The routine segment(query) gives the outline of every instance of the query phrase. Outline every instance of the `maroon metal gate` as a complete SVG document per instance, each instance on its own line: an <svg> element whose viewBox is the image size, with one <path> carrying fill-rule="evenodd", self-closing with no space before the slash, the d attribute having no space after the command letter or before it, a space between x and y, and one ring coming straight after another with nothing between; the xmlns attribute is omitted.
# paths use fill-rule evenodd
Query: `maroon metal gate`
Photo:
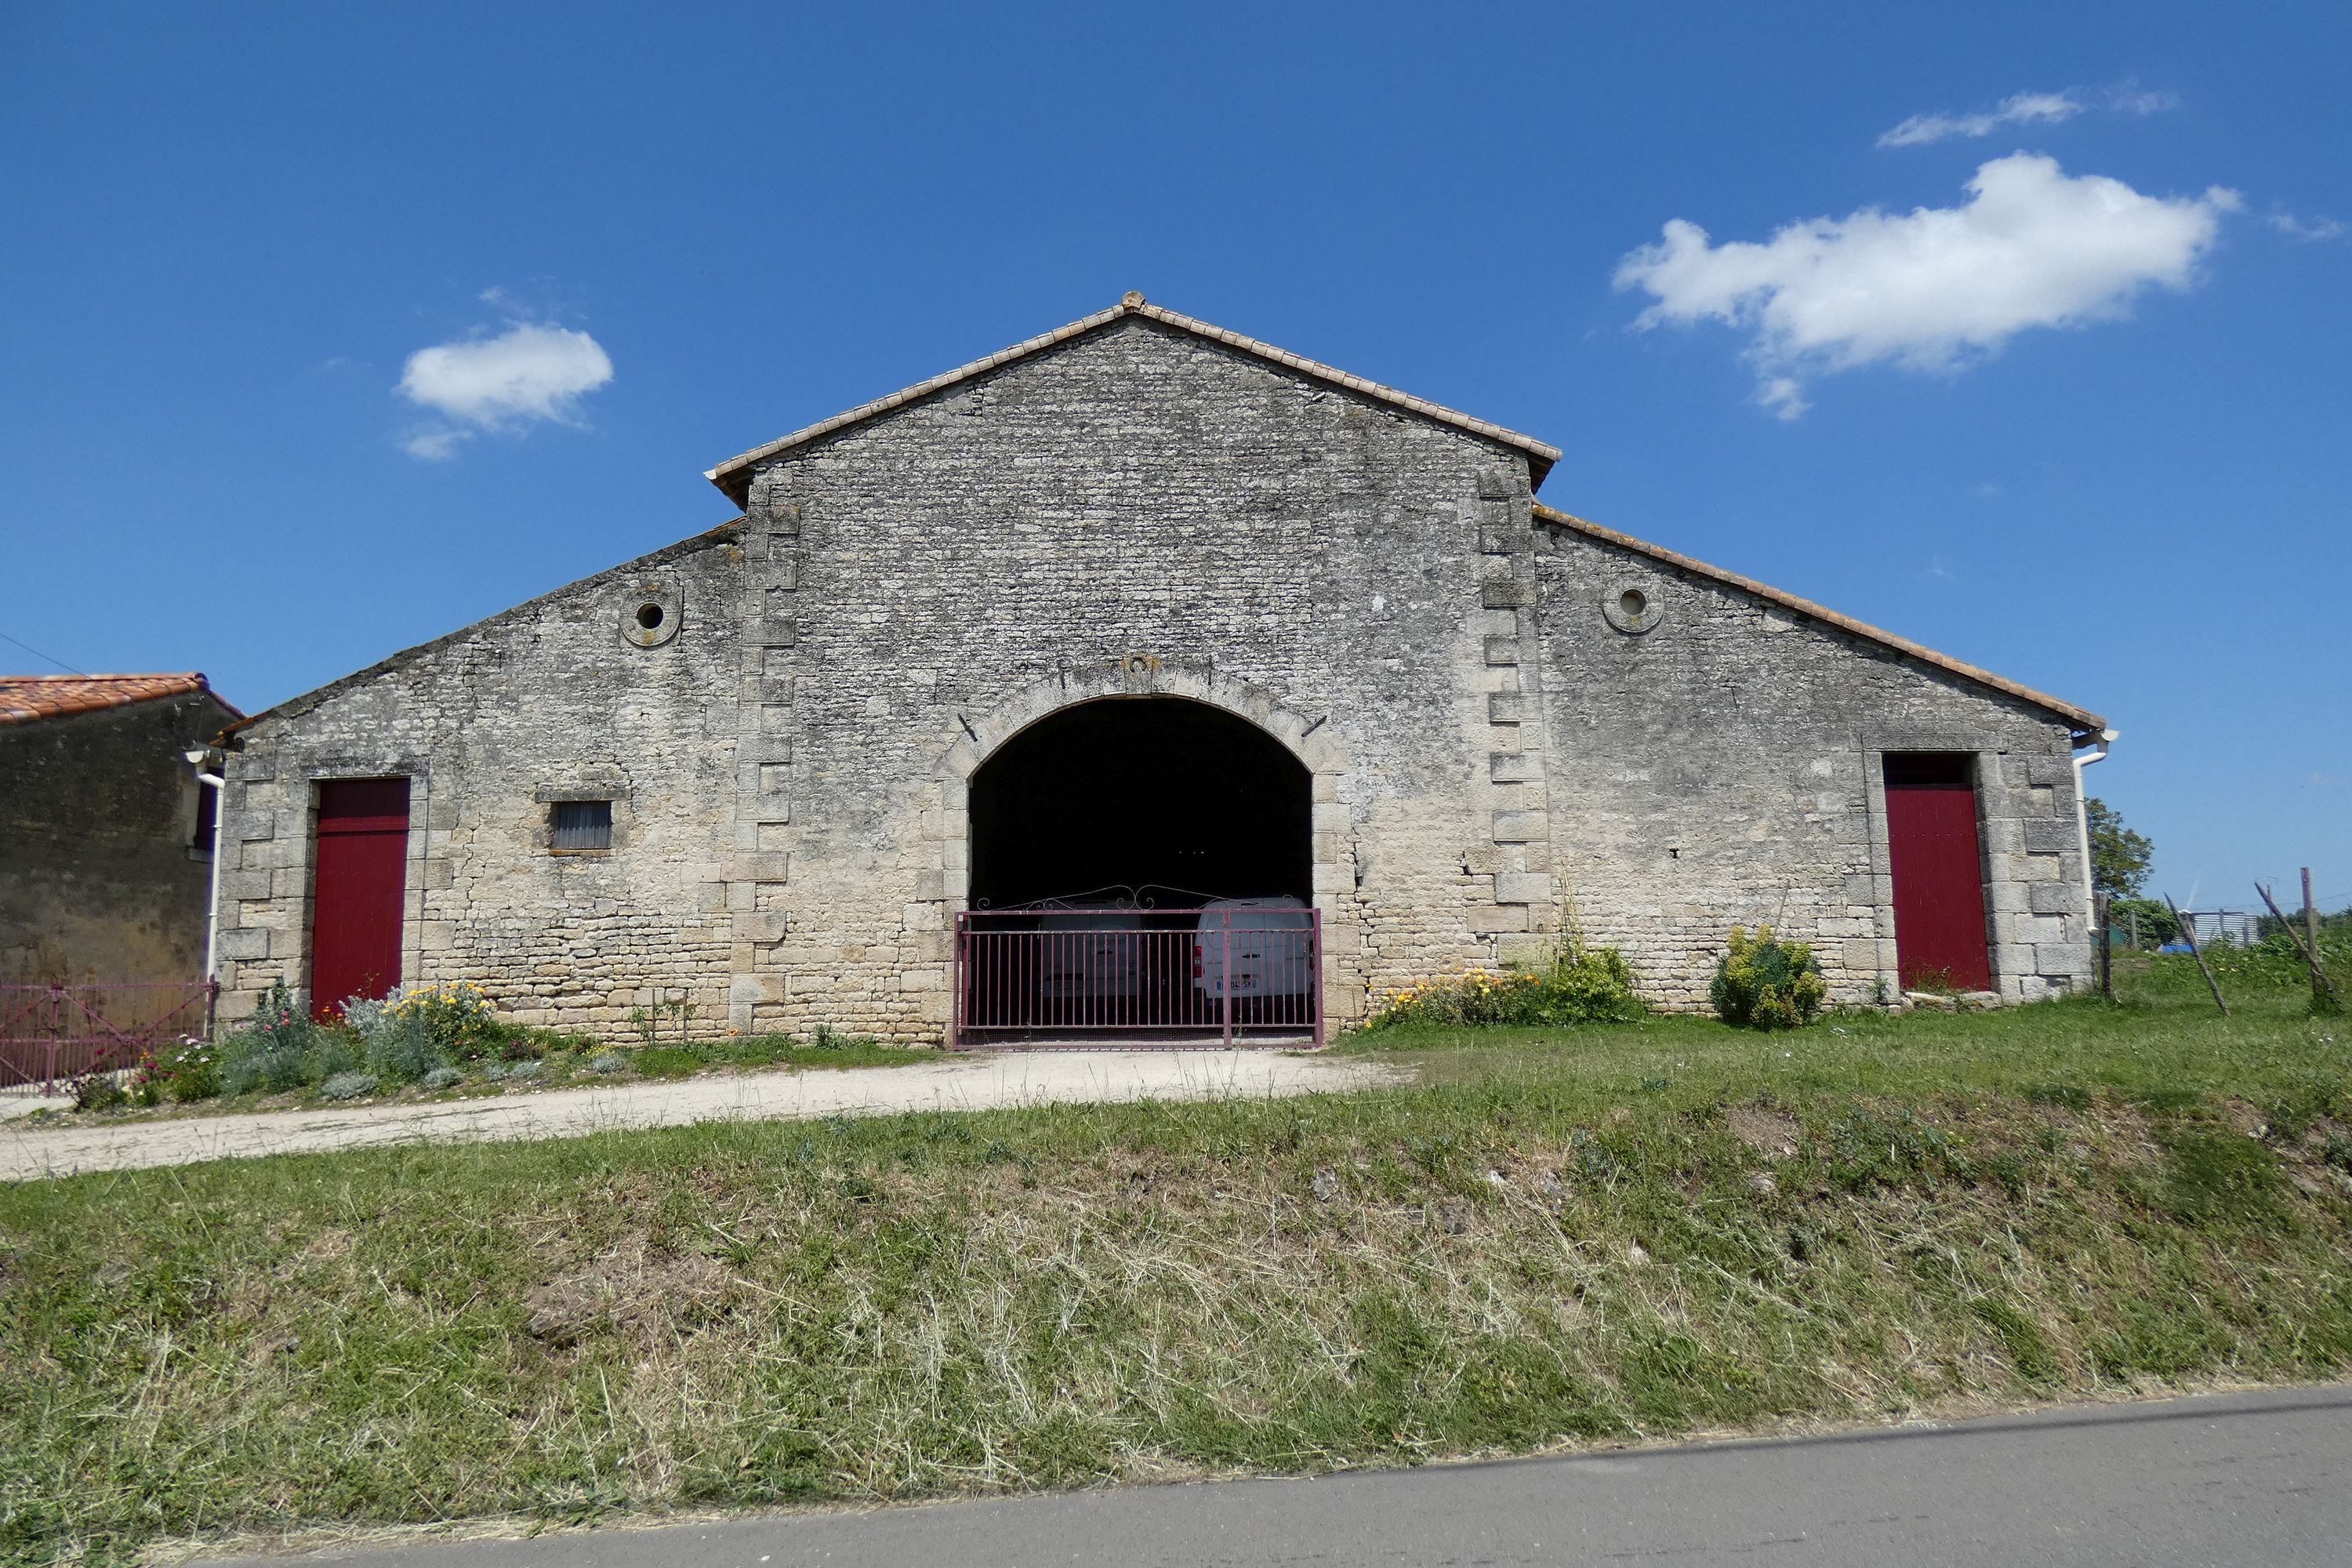
<svg viewBox="0 0 2352 1568"><path fill-rule="evenodd" d="M201 984L0 984L0 1094L43 1094L86 1073L131 1068L145 1060L158 1045L205 1033L215 986Z"/></svg>
<svg viewBox="0 0 2352 1568"><path fill-rule="evenodd" d="M1191 909L1081 909L969 910L955 915L950 1046L1052 1037L1132 1042L1144 1035L1175 1037L1202 1044L1261 1043L1306 1036L1318 1047L1324 1041L1321 913L1306 908L1209 906Z"/></svg>

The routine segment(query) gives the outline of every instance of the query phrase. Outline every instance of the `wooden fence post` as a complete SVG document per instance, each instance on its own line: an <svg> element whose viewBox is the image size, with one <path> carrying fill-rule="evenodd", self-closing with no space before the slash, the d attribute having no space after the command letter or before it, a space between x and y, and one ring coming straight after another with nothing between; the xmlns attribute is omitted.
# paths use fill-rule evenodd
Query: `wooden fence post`
<svg viewBox="0 0 2352 1568"><path fill-rule="evenodd" d="M2229 1009L2216 981L2203 956L2191 922L2184 919L2168 894L2166 902L2185 939L2199 968L2205 980L2221 1013L2225 1017L2229 1016Z"/></svg>
<svg viewBox="0 0 2352 1568"><path fill-rule="evenodd" d="M2097 964L2100 987L2104 998L2111 1004L2115 1001L2112 970L2112 933L2110 917L2110 895L2103 891L2095 894L2094 906Z"/></svg>
<svg viewBox="0 0 2352 1568"><path fill-rule="evenodd" d="M2319 927L2310 867L2300 868L2306 953L2312 984L2314 1010L2332 1011L2341 1006L2331 981L2324 969L2320 955Z"/></svg>
<svg viewBox="0 0 2352 1568"><path fill-rule="evenodd" d="M2313 1009L2319 1012L2333 1012L2340 1009L2340 998L2336 995L2332 980L2322 966L2318 951L2316 917L2313 905L2309 868L2303 868L2304 917L2305 933L2296 933L2293 922L2283 913L2270 891L2257 882L2257 890L2274 917L2305 957L2313 994Z"/></svg>

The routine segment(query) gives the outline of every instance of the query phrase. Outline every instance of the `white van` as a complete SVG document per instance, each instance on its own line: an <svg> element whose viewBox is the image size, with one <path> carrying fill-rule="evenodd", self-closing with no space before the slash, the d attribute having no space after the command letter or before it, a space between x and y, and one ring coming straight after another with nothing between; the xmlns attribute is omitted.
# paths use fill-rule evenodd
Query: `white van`
<svg viewBox="0 0 2352 1568"><path fill-rule="evenodd" d="M1048 998L1134 997L1139 992L1139 921L1133 913L1116 911L1050 912L1041 918L1039 931L1054 934L1044 937L1040 994Z"/></svg>
<svg viewBox="0 0 2352 1568"><path fill-rule="evenodd" d="M1314 991L1312 911L1297 898L1285 897L1213 900L1203 906L1195 928L1192 965L1194 988L1213 998L1307 994ZM1232 971L1229 990L1224 971L1229 955Z"/></svg>

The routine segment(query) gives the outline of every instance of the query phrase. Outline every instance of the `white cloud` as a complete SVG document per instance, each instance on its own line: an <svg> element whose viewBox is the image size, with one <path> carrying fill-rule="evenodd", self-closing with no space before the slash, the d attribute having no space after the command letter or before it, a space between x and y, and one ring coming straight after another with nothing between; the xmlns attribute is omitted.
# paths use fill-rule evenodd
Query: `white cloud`
<svg viewBox="0 0 2352 1568"><path fill-rule="evenodd" d="M2291 237L2310 242L2320 242L2338 238L2347 232L2347 224L2324 216L2305 221L2282 210L2276 210L2269 216L2267 222L2273 230Z"/></svg>
<svg viewBox="0 0 2352 1568"><path fill-rule="evenodd" d="M2179 107L2180 100L2178 93L2168 89L2143 89L2135 82L2127 81L2109 88L2106 92L2109 108L2116 112L2142 116L2168 110Z"/></svg>
<svg viewBox="0 0 2352 1568"><path fill-rule="evenodd" d="M443 460L478 431L511 429L536 421L577 422L579 399L613 380L613 365L604 350L586 332L527 321L514 321L497 336L477 335L418 351L408 359L397 391L412 402L445 416L453 424L422 430L404 443L410 454L427 460Z"/></svg>
<svg viewBox="0 0 2352 1568"><path fill-rule="evenodd" d="M1759 375L1759 400L1786 419L1803 412L1805 378L1882 362L1921 373L1956 371L2029 328L2076 326L2126 316L2135 297L2150 285L2186 289L2218 234L2221 217L2242 205L2236 193L2217 186L2196 197L2154 198L2109 177L2066 175L2053 158L2021 153L1983 163L1968 184L1965 204L1894 215L1876 208L1787 224L1767 242L1711 243L1704 228L1682 219L1665 224L1662 241L1628 254L1614 275L1618 289L1644 289L1654 300L1633 323L1641 329L1712 320L1753 331L1748 355Z"/></svg>
<svg viewBox="0 0 2352 1568"><path fill-rule="evenodd" d="M1784 421L1795 421L1810 409L1811 405L1804 396L1802 384L1792 377L1772 376L1760 379L1755 400Z"/></svg>
<svg viewBox="0 0 2352 1568"><path fill-rule="evenodd" d="M472 431L447 427L430 427L415 433L403 442L404 449L420 460L441 461L452 458L462 444L472 437Z"/></svg>
<svg viewBox="0 0 2352 1568"><path fill-rule="evenodd" d="M2070 92L2030 93L2015 94L1991 110L1968 114L1923 114L1912 116L1882 135L1876 143L1882 149L1929 143L1955 136L1980 138L2007 124L2063 121L2084 110L2084 104Z"/></svg>

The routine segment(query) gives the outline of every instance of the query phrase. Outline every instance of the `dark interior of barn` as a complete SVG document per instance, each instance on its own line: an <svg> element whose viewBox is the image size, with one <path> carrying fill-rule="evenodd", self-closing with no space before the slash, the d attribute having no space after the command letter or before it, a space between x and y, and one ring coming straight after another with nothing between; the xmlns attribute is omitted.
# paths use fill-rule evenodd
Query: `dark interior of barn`
<svg viewBox="0 0 2352 1568"><path fill-rule="evenodd" d="M974 775L970 796L972 908L1009 909L1051 900L1076 904L1109 904L1134 898L1161 908L1197 904L1208 899L1290 896L1311 900L1311 774L1278 742L1253 724L1213 706L1176 698L1107 699L1069 708L1039 721L1002 747Z"/></svg>

